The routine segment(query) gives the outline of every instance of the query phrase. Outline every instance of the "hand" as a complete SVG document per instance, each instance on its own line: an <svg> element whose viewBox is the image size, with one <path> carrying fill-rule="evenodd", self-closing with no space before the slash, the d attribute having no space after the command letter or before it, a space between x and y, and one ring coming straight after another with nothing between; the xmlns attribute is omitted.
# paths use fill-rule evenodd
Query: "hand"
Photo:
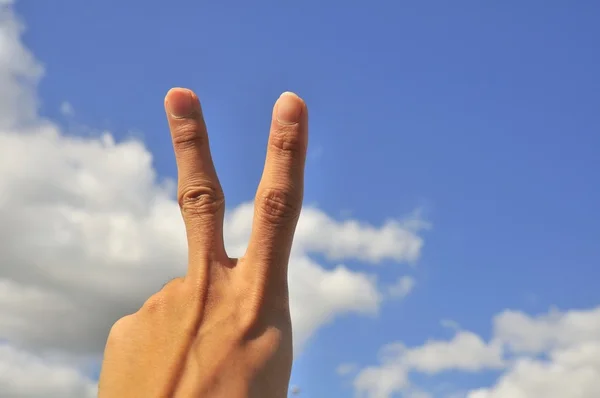
<svg viewBox="0 0 600 398"><path fill-rule="evenodd" d="M228 258L223 240L224 196L211 157L206 128L197 96L188 89L172 89L164 99L178 170L178 198L186 228L189 252L187 274L170 282L160 291L148 299L138 312L121 318L112 328L107 341L99 384L99 398L201 397L206 398L281 398L287 395L293 355L287 279L287 270L293 236L302 205L304 170L308 139L307 109L303 101L294 94L284 93L275 104L264 171L256 195L251 238L245 255L238 259Z"/></svg>

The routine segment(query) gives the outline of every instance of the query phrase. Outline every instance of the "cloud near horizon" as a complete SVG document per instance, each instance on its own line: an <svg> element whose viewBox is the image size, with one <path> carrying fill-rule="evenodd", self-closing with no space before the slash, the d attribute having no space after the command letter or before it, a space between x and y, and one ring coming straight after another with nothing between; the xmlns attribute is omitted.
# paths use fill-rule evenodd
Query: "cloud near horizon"
<svg viewBox="0 0 600 398"><path fill-rule="evenodd" d="M594 398L600 396L600 307L588 310L552 311L536 316L531 316L519 311L506 310L494 317L492 338L487 342L476 333L458 329L452 339L446 341L430 340L417 347L407 347L401 342L390 343L381 349L379 364L362 368L354 376L353 383L359 397L378 398L413 397L415 393L423 397L460 398ZM435 394L427 392L411 381L411 374L436 375L450 371L474 374L491 371L500 374L493 386L474 389L469 391L455 391Z"/></svg>

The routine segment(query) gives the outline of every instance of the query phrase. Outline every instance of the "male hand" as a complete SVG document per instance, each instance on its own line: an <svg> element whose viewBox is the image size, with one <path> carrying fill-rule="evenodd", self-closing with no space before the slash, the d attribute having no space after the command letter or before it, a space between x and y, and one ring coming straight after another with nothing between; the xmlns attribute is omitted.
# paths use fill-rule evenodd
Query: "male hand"
<svg viewBox="0 0 600 398"><path fill-rule="evenodd" d="M223 225L225 206L224 196L212 161L206 128L197 96L189 90L176 88L167 93L165 102L178 170L178 198L186 228L189 252L189 262L186 275L170 282L146 301L139 311L116 322L108 336L99 384L99 398L196 398L284 398L287 394L293 355L287 279L287 268L294 233L302 205L304 170L308 139L307 109L303 101L294 94L284 93L275 104L264 171L256 195L252 232L246 254L240 259L229 258L224 248Z"/></svg>

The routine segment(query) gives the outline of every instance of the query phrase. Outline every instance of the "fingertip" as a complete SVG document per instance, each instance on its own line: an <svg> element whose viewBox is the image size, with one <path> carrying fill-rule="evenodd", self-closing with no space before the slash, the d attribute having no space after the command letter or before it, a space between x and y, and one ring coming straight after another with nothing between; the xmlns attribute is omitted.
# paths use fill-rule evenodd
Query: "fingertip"
<svg viewBox="0 0 600 398"><path fill-rule="evenodd" d="M302 121L303 115L305 112L306 107L305 103L297 94L288 91L281 94L275 105L276 111L276 118L279 123L284 124L296 124Z"/></svg>
<svg viewBox="0 0 600 398"><path fill-rule="evenodd" d="M165 107L167 111L172 117L179 118L187 117L194 113L197 107L197 97L191 90L184 88L176 87L169 90L165 97Z"/></svg>
<svg viewBox="0 0 600 398"><path fill-rule="evenodd" d="M293 97L301 99L300 98L296 93L295 93L291 91L284 91L280 96L280 98L284 96L289 96Z"/></svg>

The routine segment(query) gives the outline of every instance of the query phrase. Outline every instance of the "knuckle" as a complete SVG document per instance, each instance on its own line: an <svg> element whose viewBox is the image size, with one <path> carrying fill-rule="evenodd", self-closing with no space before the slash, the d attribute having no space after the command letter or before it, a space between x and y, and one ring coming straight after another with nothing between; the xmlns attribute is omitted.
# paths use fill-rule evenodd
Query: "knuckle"
<svg viewBox="0 0 600 398"><path fill-rule="evenodd" d="M257 336L264 332L267 325L276 326L283 331L286 324L291 322L289 306L286 299L280 303L275 303L268 299L263 292L255 292L245 299L239 306L240 311L237 317L238 323L238 329L247 337Z"/></svg>
<svg viewBox="0 0 600 398"><path fill-rule="evenodd" d="M290 155L301 154L304 150L306 145L303 138L303 135L299 133L296 127L292 126L288 126L284 127L281 127L277 129L271 134L269 142L272 149L285 154Z"/></svg>
<svg viewBox="0 0 600 398"><path fill-rule="evenodd" d="M161 292L164 292L164 294L171 294L177 291L178 288L180 288L184 281L184 277L177 277L170 280L162 286Z"/></svg>
<svg viewBox="0 0 600 398"><path fill-rule="evenodd" d="M168 306L168 295L162 290L154 294L146 300L138 312L141 314L152 315L160 314L165 312Z"/></svg>
<svg viewBox="0 0 600 398"><path fill-rule="evenodd" d="M195 119L187 119L182 121L172 128L172 136L173 144L176 149L186 149L192 147L196 148L207 144L208 139L201 122Z"/></svg>
<svg viewBox="0 0 600 398"><path fill-rule="evenodd" d="M132 325L134 321L134 315L126 315L115 322L111 328L108 335L107 344L113 345L121 341L128 335Z"/></svg>
<svg viewBox="0 0 600 398"><path fill-rule="evenodd" d="M222 191L208 184L204 185L197 185L184 188L180 193L178 201L181 209L184 214L188 213L195 214L209 214L211 215L217 213L224 205L225 200Z"/></svg>
<svg viewBox="0 0 600 398"><path fill-rule="evenodd" d="M242 300L241 298L235 307L237 307L236 316L237 329L246 334L255 329L261 322L262 315L263 309L262 311L263 293L256 291L250 290L245 293Z"/></svg>
<svg viewBox="0 0 600 398"><path fill-rule="evenodd" d="M238 314L238 323L237 327L242 335L247 335L251 334L260 326L261 322L261 315L259 311L253 309L249 311L244 311Z"/></svg>
<svg viewBox="0 0 600 398"><path fill-rule="evenodd" d="M176 277L167 282L159 291L155 293L146 300L137 313L139 315L147 315L152 316L166 313L176 305L182 293L184 278L182 277Z"/></svg>
<svg viewBox="0 0 600 398"><path fill-rule="evenodd" d="M275 223L279 223L291 220L295 220L299 217L301 208L301 201L290 190L280 189L275 189L271 188L263 191L258 198L258 209L267 220Z"/></svg>

